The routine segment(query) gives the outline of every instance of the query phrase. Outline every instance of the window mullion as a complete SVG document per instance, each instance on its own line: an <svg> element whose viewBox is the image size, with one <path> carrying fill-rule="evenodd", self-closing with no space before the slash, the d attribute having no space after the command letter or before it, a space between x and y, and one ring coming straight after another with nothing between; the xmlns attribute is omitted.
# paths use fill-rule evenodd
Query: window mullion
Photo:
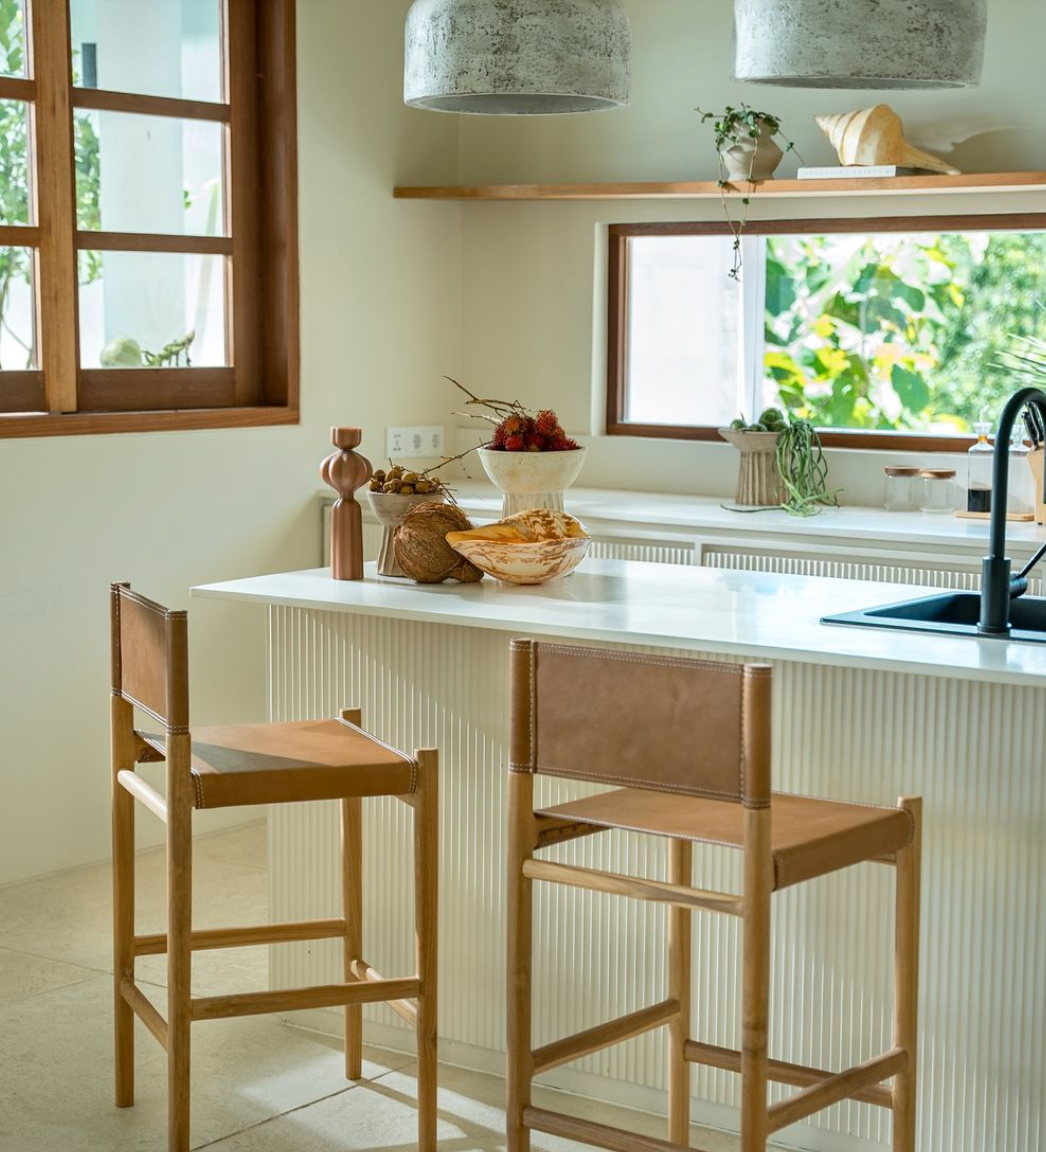
<svg viewBox="0 0 1046 1152"><path fill-rule="evenodd" d="M743 270L742 275L742 337L741 341L742 375L745 400L744 408L750 420L756 421L764 407L762 400L763 367L765 354L766 240L763 236L747 234L742 237Z"/></svg>
<svg viewBox="0 0 1046 1152"><path fill-rule="evenodd" d="M71 103L71 38L67 0L31 0L33 69L38 95L33 111L36 205L40 236L35 279L41 368L44 373L46 408L51 413L74 412L78 407L77 288L74 154Z"/></svg>
<svg viewBox="0 0 1046 1152"><path fill-rule="evenodd" d="M257 27L258 14L254 0L227 0L226 55L226 90L231 112L227 141L226 194L230 207L229 230L235 244L226 296L231 338L231 361L235 371L237 404L257 403L261 393L257 342L254 335L258 321L259 199L261 188L258 148Z"/></svg>

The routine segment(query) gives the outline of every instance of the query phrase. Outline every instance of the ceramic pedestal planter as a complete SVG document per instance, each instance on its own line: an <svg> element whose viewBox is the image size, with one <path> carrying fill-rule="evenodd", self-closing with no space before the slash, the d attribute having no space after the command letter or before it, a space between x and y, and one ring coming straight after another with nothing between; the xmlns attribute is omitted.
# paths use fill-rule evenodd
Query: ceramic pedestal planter
<svg viewBox="0 0 1046 1152"><path fill-rule="evenodd" d="M744 137L736 144L720 153L725 174L729 182L736 184L765 181L772 178L784 155L773 136L764 128L757 138Z"/></svg>
<svg viewBox="0 0 1046 1152"><path fill-rule="evenodd" d="M410 495L402 495L391 493L367 492L368 498L372 510L384 529L383 539L378 561L378 574L383 576L407 578L396 558L393 545L394 532L412 508L418 504L429 502L444 503L446 498L442 492Z"/></svg>
<svg viewBox="0 0 1046 1152"><path fill-rule="evenodd" d="M740 506L763 507L781 505L787 496L777 467L776 454L780 434L775 432L736 431L728 428L719 429L722 437L738 449L741 457L735 503Z"/></svg>
<svg viewBox="0 0 1046 1152"><path fill-rule="evenodd" d="M508 517L522 511L544 508L556 511L564 511L563 491L573 485L581 471L587 452L586 448L560 452L510 452L479 449L479 457L490 480L504 494L503 517Z"/></svg>

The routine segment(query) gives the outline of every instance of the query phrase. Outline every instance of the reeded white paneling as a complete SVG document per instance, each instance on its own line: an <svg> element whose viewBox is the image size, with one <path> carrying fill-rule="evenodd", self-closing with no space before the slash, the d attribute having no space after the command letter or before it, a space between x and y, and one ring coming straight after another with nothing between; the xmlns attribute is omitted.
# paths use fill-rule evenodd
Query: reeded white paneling
<svg viewBox="0 0 1046 1152"><path fill-rule="evenodd" d="M879 563L860 560L840 560L738 551L709 551L702 556L701 563L703 567L818 577L928 586L954 590L980 590L981 578L980 571L960 571L913 564ZM1041 577L1032 577L1028 583L1031 594L1040 595L1042 591Z"/></svg>
<svg viewBox="0 0 1046 1152"><path fill-rule="evenodd" d="M694 565L697 561L694 545L686 544L660 543L654 541L637 541L601 540L595 537L590 554L594 558L600 558L684 565Z"/></svg>
<svg viewBox="0 0 1046 1152"><path fill-rule="evenodd" d="M891 803L902 792L925 796L927 819L924 881L921 1152L1040 1152L1046 1144L1046 987L1041 970L1046 955L1045 700L1036 690L782 662L775 669L775 782L779 788L835 798ZM507 636L503 633L272 607L270 614L270 708L273 720L327 715L358 702L372 731L404 749L434 743L442 754L441 1037L491 1053L492 1068L504 1044L503 794L507 721ZM891 1047L892 871L865 866L775 897L772 1055L837 1070ZM664 913L636 903L552 886L537 886L535 1042L539 1044L652 1002L664 995ZM365 958L389 976L412 971L409 812L395 801L366 802ZM333 805L314 805L272 812L272 914L277 920L337 914L337 823ZM730 918L698 915L694 927L695 1036L717 1044L738 1045L738 927ZM606 1099L620 1099L619 1081L659 1090L665 1077L663 1032L580 1061L576 1067L606 1077ZM652 839L614 833L559 847L558 858L640 874L665 876L664 845ZM842 1134L888 1147L889 1121L878 1109L848 1103L783 1135L799 1148L852 1147ZM324 942L273 948L272 976L277 987L338 979L340 949ZM730 852L699 850L694 877L704 886L738 887L737 861ZM705 1103L737 1105L735 1077L702 1069L694 1072L695 1120ZM543 800L578 795L579 786L542 780ZM399 1019L379 1007L368 1017L395 1026Z"/></svg>

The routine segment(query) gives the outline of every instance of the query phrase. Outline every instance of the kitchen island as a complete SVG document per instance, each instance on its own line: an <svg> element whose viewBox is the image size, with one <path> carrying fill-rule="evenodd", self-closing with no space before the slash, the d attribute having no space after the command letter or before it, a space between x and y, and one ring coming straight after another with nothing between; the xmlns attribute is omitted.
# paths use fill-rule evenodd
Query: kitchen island
<svg viewBox="0 0 1046 1152"><path fill-rule="evenodd" d="M508 640L513 634L774 664L774 787L829 798L892 804L901 793L925 797L920 1149L924 1152L1040 1152L1046 1137L1046 773L1046 646L825 626L821 616L907 599L917 591L905 586L591 559L567 581L525 590L498 584L421 586L368 574L361 583L334 583L324 570L259 577L196 588L194 594L267 606L270 716L274 721L324 716L358 702L371 731L402 748L436 745L442 753L441 1045L445 1060L498 1070L504 1045L503 795L506 770ZM892 877L876 866L863 866L775 896L771 1056L833 1070L890 1048ZM664 998L664 911L593 893L539 887L535 955L535 1043L539 1045ZM389 976L412 966L409 816L402 805L377 800L367 816L364 956ZM272 916L280 920L332 916L339 910L335 806L314 805L275 810L270 823ZM691 1034L707 1042L737 1048L739 1016L738 924L700 914L694 917L695 1017ZM620 1103L663 1110L664 1041L657 1032L548 1074L548 1083ZM850 1102L779 1135L793 1148L840 1150L889 1146L889 1114ZM568 863L664 876L664 844L613 832L554 849ZM283 986L340 979L340 946L323 941L272 949L272 983ZM694 1120L735 1127L736 1078L700 1067L694 1071ZM695 883L739 889L739 860L726 850L707 848L696 854ZM369 1012L368 1034L375 1043L407 1048L410 1034L382 1007ZM582 793L583 786L545 779L538 797L553 804ZM337 1030L334 1012L307 1023ZM401 917L376 912L400 906Z"/></svg>

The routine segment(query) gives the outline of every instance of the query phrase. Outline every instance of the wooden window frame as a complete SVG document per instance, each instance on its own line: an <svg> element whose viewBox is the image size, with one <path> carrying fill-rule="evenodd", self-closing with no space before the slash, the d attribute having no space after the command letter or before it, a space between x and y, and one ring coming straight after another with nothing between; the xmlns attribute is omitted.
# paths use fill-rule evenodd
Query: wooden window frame
<svg viewBox="0 0 1046 1152"><path fill-rule="evenodd" d="M609 226L607 382L606 435L716 442L723 442L715 426L683 426L628 423L624 421L627 381L627 343L629 300L629 239L647 236L719 236L732 234L727 222L704 223L635 223ZM1046 231L1046 212L967 215L748 221L745 230L746 235L769 235L902 232L909 231ZM826 430L820 433L825 447L886 451L965 452L974 442L973 438L900 433Z"/></svg>
<svg viewBox="0 0 1046 1152"><path fill-rule="evenodd" d="M217 103L72 87L70 0L26 0L27 78L0 77L0 98L26 101L30 111L32 225L0 225L0 245L32 248L38 370L2 373L5 410L0 413L0 438L298 424L300 333L299 304L295 0L221 0L224 99ZM213 237L77 230L73 138L73 109L92 109L217 122L227 127L225 163L226 236ZM226 257L226 328L230 366L218 368L86 369L80 368L77 259L79 250L193 253Z"/></svg>

